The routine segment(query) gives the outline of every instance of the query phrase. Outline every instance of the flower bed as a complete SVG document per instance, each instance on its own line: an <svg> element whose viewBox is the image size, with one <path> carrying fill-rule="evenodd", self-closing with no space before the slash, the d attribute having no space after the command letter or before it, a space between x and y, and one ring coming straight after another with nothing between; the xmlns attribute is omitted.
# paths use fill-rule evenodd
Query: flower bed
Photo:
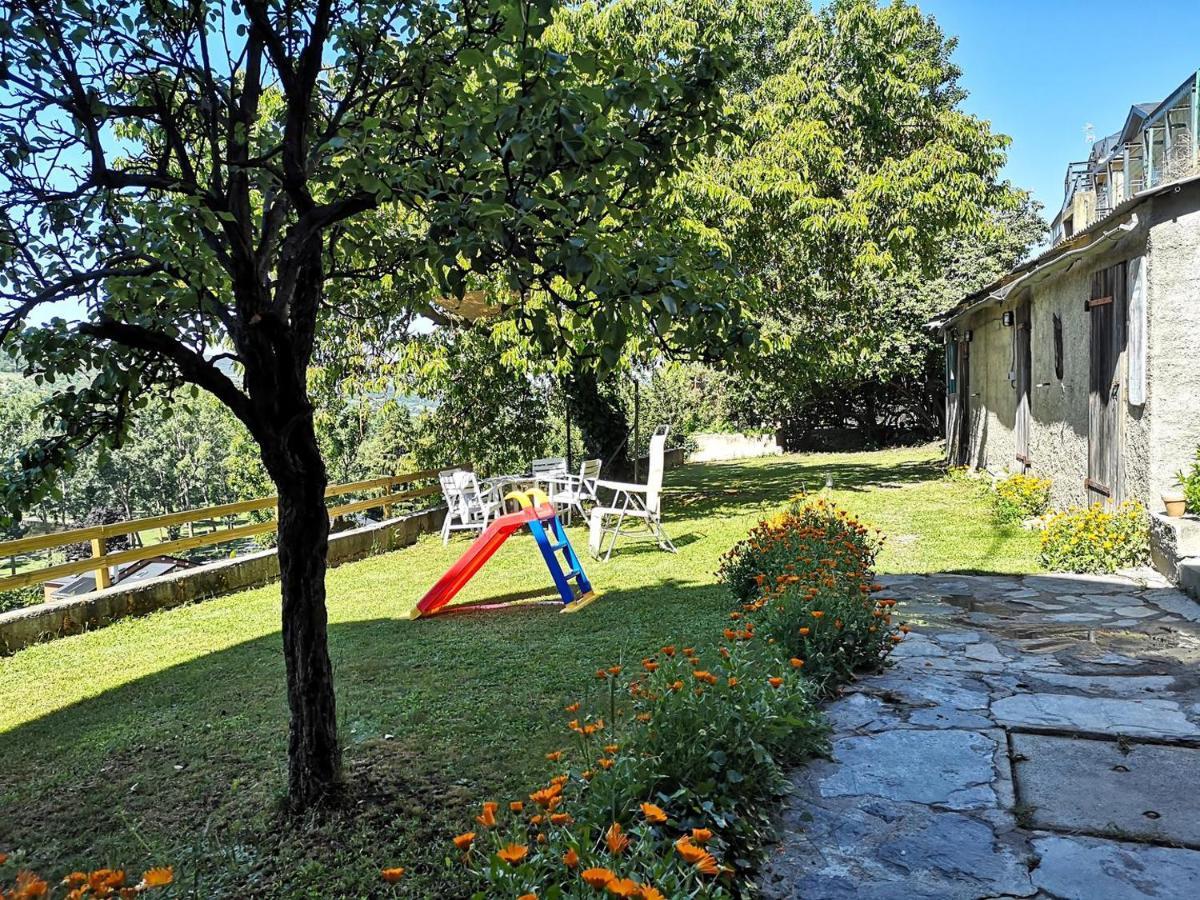
<svg viewBox="0 0 1200 900"><path fill-rule="evenodd" d="M997 482L992 493L993 517L999 525L1015 524L1044 514L1049 507L1051 486L1051 480L1031 475L1017 473Z"/></svg>
<svg viewBox="0 0 1200 900"><path fill-rule="evenodd" d="M892 622L892 601L878 597L871 570L881 540L832 504L795 498L784 512L760 524L724 558L721 573L738 603L723 634L700 648L668 646L635 664L619 663L597 671L598 692L565 708L564 745L547 756L554 772L546 783L518 800L484 802L473 827L454 838L454 855L479 887L476 897L542 898L624 897L631 898L733 897L747 884L770 832L770 802L785 791L785 768L824 750L827 729L816 702L860 669L878 667L902 634ZM403 870L387 869L384 880L395 881Z"/></svg>
<svg viewBox="0 0 1200 900"><path fill-rule="evenodd" d="M1097 503L1089 508L1075 508L1056 513L1047 520L1041 539L1041 562L1050 570L1083 573L1111 573L1119 568L1143 564L1149 557L1149 527L1145 507L1134 501L1127 501L1111 512Z"/></svg>

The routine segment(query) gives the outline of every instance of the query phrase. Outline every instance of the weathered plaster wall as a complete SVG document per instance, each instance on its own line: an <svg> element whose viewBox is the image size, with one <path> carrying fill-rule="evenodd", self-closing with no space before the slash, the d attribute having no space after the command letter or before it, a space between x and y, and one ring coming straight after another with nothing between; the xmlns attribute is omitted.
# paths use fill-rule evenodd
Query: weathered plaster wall
<svg viewBox="0 0 1200 900"><path fill-rule="evenodd" d="M1148 288L1148 364L1147 368L1149 449L1150 459L1146 500L1152 510L1162 510L1161 493L1173 485L1176 473L1193 461L1200 438L1200 196L1200 185L1192 184L1185 191L1156 197L1150 217Z"/></svg>

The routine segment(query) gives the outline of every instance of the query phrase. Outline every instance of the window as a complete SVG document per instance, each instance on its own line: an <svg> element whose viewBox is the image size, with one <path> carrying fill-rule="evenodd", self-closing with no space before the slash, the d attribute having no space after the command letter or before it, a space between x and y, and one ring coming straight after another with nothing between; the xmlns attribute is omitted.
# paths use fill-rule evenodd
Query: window
<svg viewBox="0 0 1200 900"><path fill-rule="evenodd" d="M1063 347L1063 337L1061 316L1056 313L1053 317L1054 364L1055 374L1056 378L1061 382L1064 376Z"/></svg>

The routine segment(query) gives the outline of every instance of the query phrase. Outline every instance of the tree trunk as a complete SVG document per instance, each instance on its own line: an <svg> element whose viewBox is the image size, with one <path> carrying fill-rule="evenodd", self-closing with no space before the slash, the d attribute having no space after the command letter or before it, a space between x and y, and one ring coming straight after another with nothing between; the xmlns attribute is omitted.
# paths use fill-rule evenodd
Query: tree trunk
<svg viewBox="0 0 1200 900"><path fill-rule="evenodd" d="M283 430L273 447L264 448L264 459L278 490L278 549L282 594L282 631L290 714L288 802L295 811L303 810L326 798L337 783L340 766L332 670L327 644L327 619L325 584L329 522L324 497L327 478L315 436L311 412Z"/></svg>
<svg viewBox="0 0 1200 900"><path fill-rule="evenodd" d="M596 374L588 369L571 373L564 381L569 403L568 413L579 426L580 437L588 458L602 459L605 471L619 477L628 477L632 471L629 453L630 426L613 393L604 391Z"/></svg>

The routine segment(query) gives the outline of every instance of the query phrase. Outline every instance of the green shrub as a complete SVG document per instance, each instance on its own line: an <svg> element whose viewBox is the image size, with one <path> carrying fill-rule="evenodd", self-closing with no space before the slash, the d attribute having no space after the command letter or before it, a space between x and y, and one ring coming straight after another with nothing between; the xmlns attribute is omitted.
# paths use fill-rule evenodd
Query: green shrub
<svg viewBox="0 0 1200 900"><path fill-rule="evenodd" d="M1189 470L1178 473L1178 479L1186 499L1186 512L1194 514L1200 514L1200 446L1196 452L1196 457Z"/></svg>
<svg viewBox="0 0 1200 900"><path fill-rule="evenodd" d="M1049 507L1051 484L1051 480L1025 474L1013 474L997 482L992 493L993 517L1000 524L1014 524L1044 514Z"/></svg>
<svg viewBox="0 0 1200 900"><path fill-rule="evenodd" d="M877 531L873 532L823 497L812 501L798 494L783 512L761 522L723 556L717 575L728 586L740 604L757 598L766 587L798 582L808 585L827 578L858 585L871 570L882 543Z"/></svg>
<svg viewBox="0 0 1200 900"><path fill-rule="evenodd" d="M41 586L34 585L6 591L0 591L0 612L23 608L44 602L44 592Z"/></svg>
<svg viewBox="0 0 1200 900"><path fill-rule="evenodd" d="M1149 551L1148 521L1144 505L1128 500L1113 511L1106 510L1099 503L1087 508L1074 508L1054 514L1047 522L1042 534L1040 559L1043 565L1050 570L1083 573L1110 573L1120 568L1142 564L1148 559Z"/></svg>

